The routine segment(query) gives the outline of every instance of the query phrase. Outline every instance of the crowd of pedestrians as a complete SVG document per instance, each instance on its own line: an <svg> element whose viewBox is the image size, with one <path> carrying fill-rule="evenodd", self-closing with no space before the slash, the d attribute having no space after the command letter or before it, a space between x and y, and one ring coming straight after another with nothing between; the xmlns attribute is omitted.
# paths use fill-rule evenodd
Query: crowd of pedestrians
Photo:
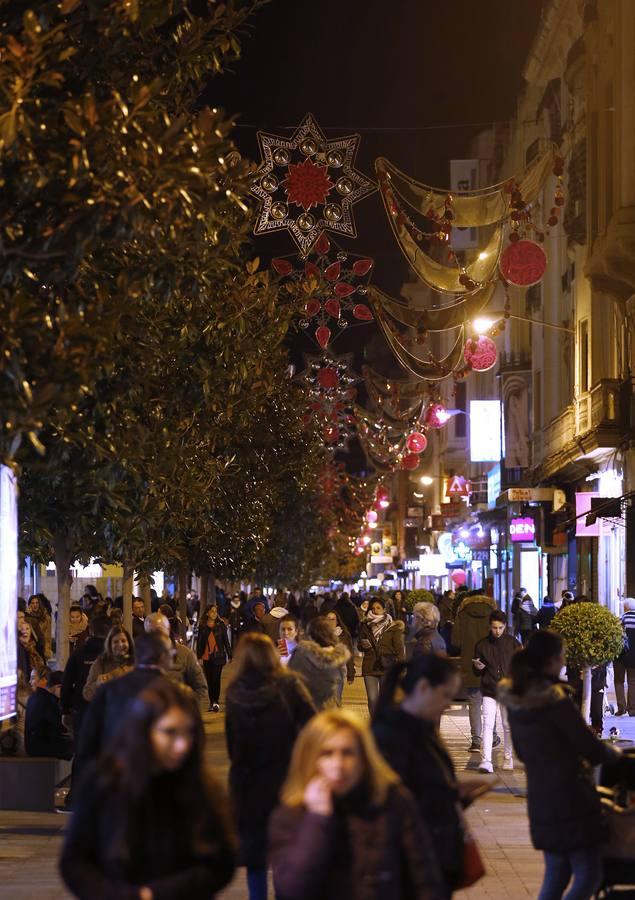
<svg viewBox="0 0 635 900"><path fill-rule="evenodd" d="M477 592L450 593L410 608L403 594L305 596L219 593L215 603L202 610L193 597L184 622L169 598L154 598L150 611L135 597L131 633L124 628L120 608L88 592L71 611L69 636L73 648L64 671L49 670L52 612L43 594L20 602L18 616L21 715L14 752L72 760L72 787L67 799L72 815L61 859L62 878L77 897L208 898L229 883L238 864L246 867L249 900L266 900L271 869L277 900L447 898L474 879L474 844L463 811L493 784L494 749L503 742L503 769L514 769L514 753L526 768L532 841L546 856L541 900L566 897L591 898L601 878L600 845L605 838L596 791L583 776L586 766L610 761L618 751L600 741L580 715L574 670L561 680L566 661L562 638L548 627L561 605L586 599L566 596L533 612L533 600L520 590L515 598L510 625L493 600ZM471 734L469 750L480 753L480 770L460 777L438 730L441 717L458 696L467 697ZM205 764L202 713L219 713L224 669L232 662L225 694L225 731L230 765L228 798ZM634 714L635 602L627 601L624 614L625 649L614 664L619 714ZM343 689L356 678L356 659L365 683L371 726L342 708Z"/></svg>

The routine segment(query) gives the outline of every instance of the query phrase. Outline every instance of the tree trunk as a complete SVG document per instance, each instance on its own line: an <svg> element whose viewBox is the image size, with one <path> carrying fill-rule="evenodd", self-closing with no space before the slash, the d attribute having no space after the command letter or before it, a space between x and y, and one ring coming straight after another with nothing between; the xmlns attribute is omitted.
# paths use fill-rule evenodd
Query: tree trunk
<svg viewBox="0 0 635 900"><path fill-rule="evenodd" d="M189 571L186 566L181 566L178 570L178 606L179 616L184 625L187 619L187 590Z"/></svg>
<svg viewBox="0 0 635 900"><path fill-rule="evenodd" d="M590 723L590 716L592 685L592 675L591 668L587 666L582 671L583 684L582 705L581 711L584 718L587 723Z"/></svg>
<svg viewBox="0 0 635 900"><path fill-rule="evenodd" d="M132 605L133 587L134 567L124 560L123 567L123 580L122 584L123 604L123 615L124 627L132 634Z"/></svg>
<svg viewBox="0 0 635 900"><path fill-rule="evenodd" d="M69 615L72 579L70 573L70 568L73 561L73 552L69 545L68 536L65 531L59 531L54 534L54 553L56 570L58 597L57 619L55 632L56 636L56 649L55 653L57 669L61 669L65 667L69 654Z"/></svg>
<svg viewBox="0 0 635 900"><path fill-rule="evenodd" d="M210 605L216 605L217 601L216 584L216 578L214 573L209 573L209 601Z"/></svg>
<svg viewBox="0 0 635 900"><path fill-rule="evenodd" d="M210 573L207 571L203 571L200 575L200 606L201 616L208 604L208 598L210 577Z"/></svg>
<svg viewBox="0 0 635 900"><path fill-rule="evenodd" d="M144 602L144 606L147 615L151 610L151 577L146 573L139 573L138 577L138 581L141 597Z"/></svg>

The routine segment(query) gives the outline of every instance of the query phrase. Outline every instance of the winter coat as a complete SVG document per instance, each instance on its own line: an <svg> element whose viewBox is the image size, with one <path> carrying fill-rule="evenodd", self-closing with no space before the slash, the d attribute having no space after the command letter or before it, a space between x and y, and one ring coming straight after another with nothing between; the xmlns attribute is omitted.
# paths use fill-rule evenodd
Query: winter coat
<svg viewBox="0 0 635 900"><path fill-rule="evenodd" d="M216 644L216 649L214 653L210 654L208 662L212 665L222 666L226 664L228 660L232 658L232 652L227 633L227 627L219 618L212 630L207 624L201 626L198 633L196 654L199 660L203 659L207 647L208 637L213 629Z"/></svg>
<svg viewBox="0 0 635 900"><path fill-rule="evenodd" d="M546 629L550 628L551 623L559 611L554 604L544 604L538 612L535 621L535 625L541 629Z"/></svg>
<svg viewBox="0 0 635 900"><path fill-rule="evenodd" d="M452 644L458 648L460 653L460 662L463 684L463 688L480 688L480 676L476 675L473 668L472 659L475 646L477 642L489 634L489 614L497 608L495 601L491 598L481 595L466 598L462 601L457 611L452 632Z"/></svg>
<svg viewBox="0 0 635 900"><path fill-rule="evenodd" d="M621 663L628 668L635 668L635 612L629 610L622 618L622 623L626 639L624 648L618 658Z"/></svg>
<svg viewBox="0 0 635 900"><path fill-rule="evenodd" d="M293 671L302 677L317 709L319 710L329 706L337 705L343 689L345 674L345 667L351 656L350 652L343 643L339 643L332 647L324 647L311 640L301 640L295 649L288 663L288 669Z"/></svg>
<svg viewBox="0 0 635 900"><path fill-rule="evenodd" d="M104 639L90 636L87 641L75 650L69 657L64 673L61 689L60 701L62 712L66 714L82 710L87 703L83 696L83 689L86 683L92 664L103 653Z"/></svg>
<svg viewBox="0 0 635 900"><path fill-rule="evenodd" d="M360 619L357 607L350 599L340 599L336 603L335 610L341 621L348 631L352 639L356 639L360 625Z"/></svg>
<svg viewBox="0 0 635 900"><path fill-rule="evenodd" d="M516 619L517 623L518 631L523 632L532 631L535 627L538 610L529 595L526 595L519 605Z"/></svg>
<svg viewBox="0 0 635 900"><path fill-rule="evenodd" d="M187 646L178 642L174 644L175 654L171 668L166 674L169 679L178 683L187 685L193 691L197 698L201 711L207 711L209 707L209 697L206 679L203 671L194 652Z"/></svg>
<svg viewBox="0 0 635 900"><path fill-rule="evenodd" d="M148 686L157 679L165 680L165 675L156 667L136 667L127 674L113 681L107 682L99 687L92 702L88 706L83 719L80 733L76 736L77 746L74 772L86 768L87 764L96 760L118 730L129 703Z"/></svg>
<svg viewBox="0 0 635 900"><path fill-rule="evenodd" d="M516 755L526 766L528 810L532 842L535 848L554 853L564 853L601 844L606 837L600 802L593 783L591 767L613 759L614 751L600 741L586 724L571 697L571 687L545 680L536 683L522 696L512 693L510 681L504 680L499 686L498 699L506 706Z"/></svg>
<svg viewBox="0 0 635 900"><path fill-rule="evenodd" d="M347 628L343 626L338 637L339 642L345 646L349 652L350 656L346 664L346 676L348 681L351 682L354 680L356 674L354 654L353 640L351 635Z"/></svg>
<svg viewBox="0 0 635 900"><path fill-rule="evenodd" d="M133 615L132 620L132 636L135 641L139 637L145 633L145 619Z"/></svg>
<svg viewBox="0 0 635 900"><path fill-rule="evenodd" d="M386 802L380 806L372 805L362 786L343 798L336 798L333 815L324 816L309 812L303 807L279 806L272 815L269 831L269 853L277 900L403 900L436 900L444 896L438 867L432 851L431 841L419 817L415 801L402 785L390 787Z"/></svg>
<svg viewBox="0 0 635 900"><path fill-rule="evenodd" d="M267 826L270 814L277 804L280 790L286 776L296 735L315 712L315 707L304 685L296 675L286 672L266 681L257 673L250 673L230 683L226 695L226 738L230 764L229 783L240 840L240 854L242 865L261 867L265 865L267 853Z"/></svg>
<svg viewBox="0 0 635 900"><path fill-rule="evenodd" d="M197 802L197 812L202 818L195 837L192 825L192 810L186 807L169 773L154 776L135 808L125 845L116 845L113 825L121 814L121 801L92 767L87 773L84 786L80 785L73 806L73 813L66 835L60 861L61 875L74 896L84 900L138 900L140 886L149 887L155 900L209 900L231 880L235 867L235 846L218 798L202 789Z"/></svg>
<svg viewBox="0 0 635 900"><path fill-rule="evenodd" d="M460 800L453 762L436 728L431 724L396 707L392 707L380 713L373 722L372 728L379 750L413 795L418 806L421 816L431 835L448 895L458 885L462 871L463 829L458 809Z"/></svg>
<svg viewBox="0 0 635 900"><path fill-rule="evenodd" d="M89 702L93 699L98 688L105 681L120 677L132 669L133 663L127 657L124 661L111 658L102 653L91 665L83 690L83 696L85 700Z"/></svg>
<svg viewBox="0 0 635 900"><path fill-rule="evenodd" d="M38 757L48 757L70 759L72 755L72 739L64 732L61 719L61 712L59 702L56 696L44 688L37 688L27 701L24 728L24 744L27 755Z"/></svg>
<svg viewBox="0 0 635 900"><path fill-rule="evenodd" d="M228 614L228 624L229 624L232 637L232 646L235 648L237 641L245 626L245 621L244 604L242 603L236 607L232 606L230 602Z"/></svg>
<svg viewBox="0 0 635 900"><path fill-rule="evenodd" d="M74 630L69 630L69 654L72 653L84 643L85 643L89 636L89 627L88 618L85 613L82 612L82 617L79 627Z"/></svg>
<svg viewBox="0 0 635 900"><path fill-rule="evenodd" d="M381 635L378 641L374 640L370 624L366 621L362 622L359 633L358 646L363 651L362 675L370 675L381 676L393 663L405 660L405 624L399 620L393 622ZM371 645L369 649L362 646L362 641L367 641Z"/></svg>
<svg viewBox="0 0 635 900"><path fill-rule="evenodd" d="M481 680L481 692L484 697L497 698L498 683L509 675L511 659L515 651L522 646L513 636L504 633L499 639L490 634L476 643L473 655L473 659L480 659L487 667L483 670L477 670Z"/></svg>
<svg viewBox="0 0 635 900"><path fill-rule="evenodd" d="M433 653L439 655L447 656L447 649L445 641L436 627L430 628L423 628L413 634L406 643L406 649L408 658L413 659L419 656Z"/></svg>
<svg viewBox="0 0 635 900"><path fill-rule="evenodd" d="M279 632L281 620L288 614L287 608L278 606L273 608L270 612L265 614L261 620L261 624L265 634L271 639L276 646L280 636Z"/></svg>

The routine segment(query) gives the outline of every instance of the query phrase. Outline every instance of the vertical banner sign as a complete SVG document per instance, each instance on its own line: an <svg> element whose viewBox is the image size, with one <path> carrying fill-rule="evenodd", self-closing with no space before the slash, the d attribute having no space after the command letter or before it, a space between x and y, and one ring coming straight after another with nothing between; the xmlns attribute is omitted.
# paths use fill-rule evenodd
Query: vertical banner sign
<svg viewBox="0 0 635 900"><path fill-rule="evenodd" d="M506 468L527 468L530 464L529 415L529 373L515 373L503 375L503 383L504 445L504 458Z"/></svg>
<svg viewBox="0 0 635 900"><path fill-rule="evenodd" d="M0 465L0 721L12 717L16 711L17 679L17 637L16 630L17 610L18 536L17 513L17 489L15 477L9 468Z"/></svg>

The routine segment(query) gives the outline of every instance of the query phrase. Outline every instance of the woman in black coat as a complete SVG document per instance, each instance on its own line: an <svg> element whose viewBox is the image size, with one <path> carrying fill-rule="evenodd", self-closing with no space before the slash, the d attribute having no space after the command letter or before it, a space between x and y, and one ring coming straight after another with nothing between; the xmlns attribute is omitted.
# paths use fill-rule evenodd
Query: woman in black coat
<svg viewBox="0 0 635 900"><path fill-rule="evenodd" d="M279 792L286 775L296 735L316 710L306 689L298 677L281 666L277 649L266 635L253 633L243 635L238 645L235 663L236 673L226 693L226 739L231 764L229 777L230 787L239 832L241 864L246 865L250 900L267 900L267 830L270 814L277 805Z"/></svg>
<svg viewBox="0 0 635 900"><path fill-rule="evenodd" d="M567 897L585 900L593 896L601 881L600 846L607 838L599 800L592 778L591 767L614 759L620 752L601 742L586 724L572 698L571 687L559 681L559 674L565 663L564 643L560 635L547 629L532 633L526 648L515 653L511 663L511 679L500 682L498 698L507 708L515 752L526 768L528 809L533 846L545 853L545 874L539 900L557 900L562 897L572 877L573 883Z"/></svg>
<svg viewBox="0 0 635 900"><path fill-rule="evenodd" d="M65 839L60 863L61 875L73 895L83 900L164 900L209 900L231 880L235 867L235 847L225 798L204 764L204 730L193 693L179 685L160 678L133 700L109 749L94 766L87 770L76 792L72 818Z"/></svg>
<svg viewBox="0 0 635 900"><path fill-rule="evenodd" d="M472 792L480 789L485 780L480 778L458 784L452 759L439 733L438 724L442 714L449 706L460 689L460 677L454 663L446 657L430 654L416 657L408 663L397 664L384 677L372 726L375 739L381 753L414 796L423 820L430 832L443 877L445 897L450 897L461 881L464 833L460 807L469 805ZM399 704L393 703L398 686L404 698Z"/></svg>
<svg viewBox="0 0 635 900"><path fill-rule="evenodd" d="M220 708L219 703L222 673L224 666L232 657L232 651L228 637L226 623L218 616L218 610L216 606L210 606L206 611L204 621L199 630L197 641L197 655L199 662L202 666L207 680L210 707L210 711L218 712Z"/></svg>

